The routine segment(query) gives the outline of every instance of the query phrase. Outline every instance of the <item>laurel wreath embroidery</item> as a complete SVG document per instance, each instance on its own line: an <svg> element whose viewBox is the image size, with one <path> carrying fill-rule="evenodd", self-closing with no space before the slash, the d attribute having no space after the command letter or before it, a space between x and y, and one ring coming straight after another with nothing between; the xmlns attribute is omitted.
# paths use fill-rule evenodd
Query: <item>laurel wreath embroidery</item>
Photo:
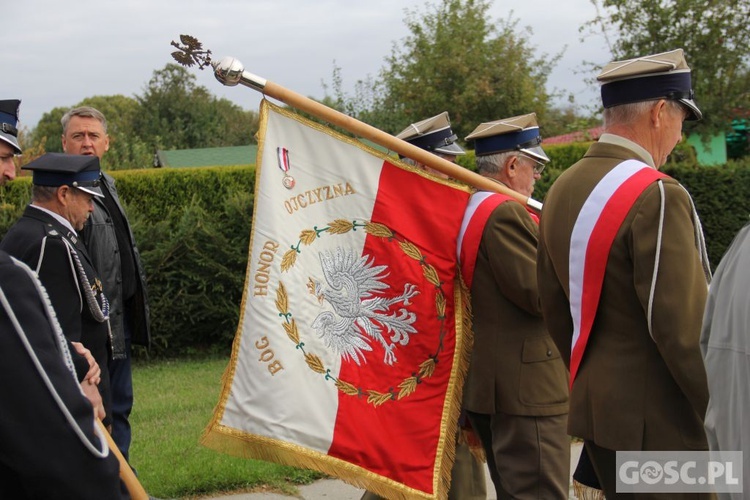
<svg viewBox="0 0 750 500"><path fill-rule="evenodd" d="M427 263L425 258L416 246L399 235L383 224L366 221L350 221L342 219L336 219L323 228L304 229L300 233L298 243L283 255L281 263L281 272L286 272L294 266L303 246L310 246L324 234L340 235L363 228L366 233L373 236L397 242L404 254L418 262L422 269L425 279L435 287L435 304L437 316L441 323L438 347L436 352L420 363L416 372L399 383L396 389L390 388L386 391L379 391L372 389L363 389L330 374L330 369L326 368L320 357L305 350L305 343L301 341L297 324L290 311L287 292L283 282L279 281L275 304L280 316L284 319L282 325L288 337L303 354L306 363L312 371L324 375L326 380L333 380L336 387L346 395L360 397L366 396L368 403L377 407L389 401L400 400L415 393L419 384L425 379L431 377L435 371L438 357L443 349L443 339L446 332L446 322L445 311L447 303L437 271L433 266Z"/></svg>

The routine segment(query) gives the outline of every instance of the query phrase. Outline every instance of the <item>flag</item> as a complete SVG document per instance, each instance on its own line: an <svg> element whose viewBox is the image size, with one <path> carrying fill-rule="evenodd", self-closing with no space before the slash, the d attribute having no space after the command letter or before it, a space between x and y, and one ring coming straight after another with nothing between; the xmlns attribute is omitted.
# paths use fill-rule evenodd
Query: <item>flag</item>
<svg viewBox="0 0 750 500"><path fill-rule="evenodd" d="M218 405L200 442L222 452L317 470L391 498L446 498L454 450L462 384L470 350L466 291L460 282L456 256L457 237L470 193L467 187L435 178L330 129L262 101L253 219L246 279L239 322Z"/></svg>

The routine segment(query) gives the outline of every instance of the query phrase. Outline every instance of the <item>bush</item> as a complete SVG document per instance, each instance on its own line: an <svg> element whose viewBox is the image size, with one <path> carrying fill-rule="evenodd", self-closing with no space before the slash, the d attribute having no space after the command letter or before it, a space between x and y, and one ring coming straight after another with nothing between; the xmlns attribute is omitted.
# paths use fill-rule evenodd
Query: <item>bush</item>
<svg viewBox="0 0 750 500"><path fill-rule="evenodd" d="M162 220L154 224L131 218L147 271L153 336L152 350L155 355L192 353L196 350L219 349L228 351L238 320L247 260L251 219L251 195L243 192L228 197L222 210L211 212L201 205L198 196L194 196L184 207L170 209Z"/></svg>
<svg viewBox="0 0 750 500"><path fill-rule="evenodd" d="M147 273L152 330L152 354L157 357L191 354L196 351L215 350L229 352L238 321L248 253L253 203L254 169L247 167L223 167L119 172L115 174L121 200L129 200L125 204Z"/></svg>
<svg viewBox="0 0 750 500"><path fill-rule="evenodd" d="M726 165L718 167L698 167L693 164L668 164L662 171L680 181L692 196L704 230L709 257L713 268L717 266L721 258L739 230L748 222L750 214L750 157L742 160L731 161Z"/></svg>
<svg viewBox="0 0 750 500"><path fill-rule="evenodd" d="M239 311L246 272L252 215L254 184L254 167L215 167L205 168L117 171L111 174L116 178L118 191L127 211L147 271L151 312L153 346L150 355L157 357L173 357L204 351L229 352L239 318ZM692 195L702 221L711 262L715 267L738 231L748 220L750 212L750 158L718 167L697 167L694 161L668 163L663 171L679 180ZM30 179L25 177L0 188L0 238L20 216L30 198ZM542 201L549 187L576 155L583 156L583 149L556 147L548 150L552 163L538 183L534 197ZM459 160L466 166L473 167L474 158L471 152ZM137 350L136 355L143 356L145 351Z"/></svg>
<svg viewBox="0 0 750 500"><path fill-rule="evenodd" d="M152 355L158 357L173 357L207 350L229 352L237 324L247 261L252 213L254 181L254 169L249 167L206 168L119 171L112 172L121 199L128 215L147 273L152 329ZM30 177L23 177L0 189L0 237L4 235L12 224L19 218L30 199ZM136 356L145 354L144 350L136 349Z"/></svg>

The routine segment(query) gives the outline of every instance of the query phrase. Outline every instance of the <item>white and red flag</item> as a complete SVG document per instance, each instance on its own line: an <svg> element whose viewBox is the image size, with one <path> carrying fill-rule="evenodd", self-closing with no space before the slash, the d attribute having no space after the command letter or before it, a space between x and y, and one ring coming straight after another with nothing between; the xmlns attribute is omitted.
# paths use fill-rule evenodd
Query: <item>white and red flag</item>
<svg viewBox="0 0 750 500"><path fill-rule="evenodd" d="M457 237L470 193L466 187L428 176L352 139L263 101L255 189L253 226L240 321L217 409L201 440L204 445L232 454L319 470L389 498L445 498L450 477L462 385L470 346L466 295L460 286L456 254Z"/></svg>

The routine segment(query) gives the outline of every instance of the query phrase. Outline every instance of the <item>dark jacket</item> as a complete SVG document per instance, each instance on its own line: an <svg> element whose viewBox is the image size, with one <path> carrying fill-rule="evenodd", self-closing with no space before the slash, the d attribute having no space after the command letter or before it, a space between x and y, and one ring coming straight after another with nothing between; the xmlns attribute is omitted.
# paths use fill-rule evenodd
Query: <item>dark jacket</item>
<svg viewBox="0 0 750 500"><path fill-rule="evenodd" d="M29 499L121 499L118 462L112 453L101 456L102 444L94 434L92 407L82 394L66 360L64 345L54 328L52 311L44 298L41 286L28 268L0 252L0 344L0 393L0 498ZM59 397L59 403L53 399L53 393ZM17 321L11 322L11 314Z"/></svg>
<svg viewBox="0 0 750 500"><path fill-rule="evenodd" d="M22 261L38 273L39 278L46 289L64 334L70 341L79 342L89 349L102 370L102 378L99 388L107 415L104 422L108 424L111 409L108 372L107 368L110 357L108 323L99 321L94 315L87 301L86 287L91 290L98 304L103 304L101 285L83 243L66 227L49 214L29 205L23 215L11 228L0 243L0 249ZM86 277L81 279L74 263L73 253L78 257Z"/></svg>
<svg viewBox="0 0 750 500"><path fill-rule="evenodd" d="M124 324L125 304L123 300L121 259L118 250L118 244L115 232L116 228L111 215L101 199L94 198L94 211L89 218L82 233L82 237L95 268L98 272L111 306L110 322L112 331L113 354L116 359L125 357ZM100 186L105 196L111 197L118 209L125 225L129 247L136 269L136 292L129 305L132 315L132 343L149 347L150 343L150 323L146 284L146 276L130 225L119 199L113 178L103 171Z"/></svg>

